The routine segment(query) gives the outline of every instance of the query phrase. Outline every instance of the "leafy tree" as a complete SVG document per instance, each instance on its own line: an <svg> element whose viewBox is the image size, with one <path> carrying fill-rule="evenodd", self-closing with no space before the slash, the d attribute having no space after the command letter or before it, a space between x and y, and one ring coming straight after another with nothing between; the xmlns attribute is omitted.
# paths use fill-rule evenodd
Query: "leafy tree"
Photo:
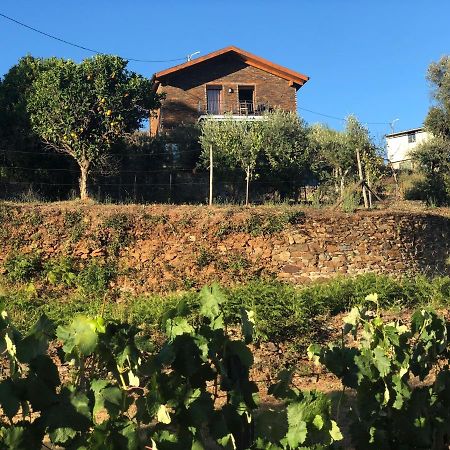
<svg viewBox="0 0 450 450"><path fill-rule="evenodd" d="M80 197L84 199L88 198L87 182L92 169L106 163L113 145L130 133L138 129L151 110L158 107L160 98L152 89L151 81L126 69L127 61L119 57L104 55L97 55L78 64L70 60L54 59L52 67L40 74L34 82L27 106L30 116L33 129L47 146L59 152L67 154L77 162L81 173L79 184L80 188Z"/></svg>
<svg viewBox="0 0 450 450"><path fill-rule="evenodd" d="M357 118L350 115L347 119L345 129L341 131L334 130L326 126L320 124L312 126L311 135L311 146L315 147L318 154L318 157L315 163L315 169L322 181L331 179L334 187L334 191L339 194L341 199L344 197L347 179L356 179L358 175L357 152L359 152L361 158L364 175L364 180L370 174L373 181L378 174L378 169L380 165L380 159L377 155L377 148L372 139L367 128L360 123Z"/></svg>
<svg viewBox="0 0 450 450"><path fill-rule="evenodd" d="M54 59L43 59L27 56L22 58L8 71L0 82L0 163L5 169L1 172L7 181L33 182L42 183L41 190L46 183L58 181L58 176L65 176L64 183L67 183L67 172L58 170L67 166L67 160L63 157L56 158L49 152L48 156L44 154L44 147L41 143L39 138L32 130L29 114L27 110L27 104L34 80L43 72L49 69L54 64ZM50 195L52 187L46 185L46 190Z"/></svg>
<svg viewBox="0 0 450 450"><path fill-rule="evenodd" d="M427 78L432 86L432 96L435 102L430 109L426 118L425 123L426 128L435 136L450 140L450 56L443 56L437 63L433 63L429 66Z"/></svg>
<svg viewBox="0 0 450 450"><path fill-rule="evenodd" d="M327 125L317 124L312 126L311 131L311 145L316 149L318 157L314 165L315 172L317 173L320 181L325 181L329 178L333 179L334 189L337 194L339 191L342 198L345 185L345 178L351 174L355 173L355 158L351 148L346 145L345 133L329 128Z"/></svg>
<svg viewBox="0 0 450 450"><path fill-rule="evenodd" d="M411 154L425 178L413 188L413 197L438 205L450 204L450 56L445 56L439 61L430 65L427 78L432 85L432 96L435 102L431 107L425 121L425 128L431 133L432 137L418 145Z"/></svg>
<svg viewBox="0 0 450 450"><path fill-rule="evenodd" d="M200 141L203 151L201 158L206 163L209 157L209 148L213 147L216 166L225 165L230 168L238 168L244 171L246 176L246 205L249 201L249 187L250 181L256 174L257 166L270 172L280 172L289 169L304 172L309 164L310 158L308 143L308 130L305 122L294 113L278 110L265 115L263 120L254 121L227 119L223 121L206 120L202 123Z"/></svg>
<svg viewBox="0 0 450 450"><path fill-rule="evenodd" d="M207 120L202 121L200 141L203 150L202 159L205 164L209 161L209 154L210 148L212 145L214 156L214 166L224 164L230 168L240 168L246 173L246 205L249 201L249 186L251 177L256 166L258 155L262 149L262 130L258 123L247 121L235 120L231 117L223 121Z"/></svg>

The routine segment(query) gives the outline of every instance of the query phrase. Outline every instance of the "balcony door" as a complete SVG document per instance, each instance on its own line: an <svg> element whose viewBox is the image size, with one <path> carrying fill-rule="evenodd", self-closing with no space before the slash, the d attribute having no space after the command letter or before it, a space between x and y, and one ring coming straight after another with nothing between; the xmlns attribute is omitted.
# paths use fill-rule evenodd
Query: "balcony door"
<svg viewBox="0 0 450 450"><path fill-rule="evenodd" d="M254 114L254 86L239 86L238 89L239 113L245 115Z"/></svg>
<svg viewBox="0 0 450 450"><path fill-rule="evenodd" d="M207 86L206 90L207 102L207 114L220 115L221 113L221 96L222 88L219 86Z"/></svg>

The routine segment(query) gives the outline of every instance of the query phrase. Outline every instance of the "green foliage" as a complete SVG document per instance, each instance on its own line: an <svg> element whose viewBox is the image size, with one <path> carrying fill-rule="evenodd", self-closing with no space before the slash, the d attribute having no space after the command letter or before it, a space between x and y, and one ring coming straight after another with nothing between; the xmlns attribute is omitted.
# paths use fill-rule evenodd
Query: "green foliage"
<svg viewBox="0 0 450 450"><path fill-rule="evenodd" d="M450 205L450 77L450 60L449 56L444 56L437 62L431 64L428 70L428 79L432 86L432 94L434 102L429 111L425 121L426 130L431 133L432 137L421 143L414 149L411 156L415 160L420 173L424 175L424 180L416 183L407 193L408 198L421 200L432 206Z"/></svg>
<svg viewBox="0 0 450 450"><path fill-rule="evenodd" d="M325 348L314 345L310 346L309 354L342 380L343 386L356 390L356 406L350 412L350 432L355 449L444 449L450 444L449 430L450 426L449 402L450 374L447 334L448 324L432 310L422 309L413 314L409 328L399 321L384 323L379 314L363 306L354 308L344 320L343 336L352 335L358 345L347 344L335 345ZM373 294L366 297L367 302L378 306L377 295ZM434 382L423 383L433 370ZM423 384L413 385L412 379L417 378Z"/></svg>
<svg viewBox="0 0 450 450"><path fill-rule="evenodd" d="M227 235L233 232L243 232L251 234L252 236L271 235L283 231L290 225L295 225L303 222L305 215L303 211L290 207L281 212L268 210L267 212L254 212L242 223L235 224L227 223L222 224L217 231L215 235L219 237Z"/></svg>
<svg viewBox="0 0 450 450"><path fill-rule="evenodd" d="M412 152L412 157L416 162L420 172L423 174L423 179L416 182L406 194L407 197L417 200L421 200L429 204L433 204L437 206L441 206L450 204L450 136L447 140L441 137L433 137L417 145Z"/></svg>
<svg viewBox="0 0 450 450"><path fill-rule="evenodd" d="M443 56L439 61L430 64L427 77L432 86L432 95L436 103L431 107L429 112L425 121L426 128L436 137L442 138L446 140L450 140L450 56Z"/></svg>
<svg viewBox="0 0 450 450"><path fill-rule="evenodd" d="M32 254L12 253L7 258L4 264L7 278L13 282L23 282L32 280L35 277L40 274L42 266L40 254L36 253Z"/></svg>
<svg viewBox="0 0 450 450"><path fill-rule="evenodd" d="M117 271L115 265L110 262L103 265L92 259L79 273L77 276L77 285L85 294L92 295L101 295L105 293L109 287L109 283L116 275Z"/></svg>
<svg viewBox="0 0 450 450"><path fill-rule="evenodd" d="M299 448L312 449L327 448L334 442L342 439L339 429L330 416L330 402L323 394L292 389L289 375L281 374L279 382L270 390L281 403L278 411L268 410L257 416L258 386L248 378L254 357L247 345L252 336L252 314L245 310L242 316L242 333L246 340L230 338L224 327L222 306L226 299L223 292L216 286L203 288L200 295L200 323L194 327L177 310L169 314L166 322L167 338L159 351L154 350L138 328L117 322L106 323L100 318L75 317L69 325L56 329L56 335L62 343L62 359L72 364L72 380L61 380L55 362L47 355L49 341L55 337L54 324L43 316L27 335L23 336L14 328L4 312L0 319L0 349L9 360L9 372L0 379L0 397L3 413L0 417L0 449L39 450L46 435L52 444L70 448L122 450L141 448L145 445L161 449L204 449L212 440L219 448L240 449ZM278 426L268 428L263 424L272 422Z"/></svg>
<svg viewBox="0 0 450 450"><path fill-rule="evenodd" d="M207 266L212 263L215 259L215 255L208 249L204 247L200 247L199 251L197 255L195 263L201 269Z"/></svg>
<svg viewBox="0 0 450 450"><path fill-rule="evenodd" d="M79 165L81 172L80 190L83 197L87 195L87 177L91 168L104 166L113 145L119 141L127 134L138 129L144 119L148 118L149 112L159 105L159 97L152 88L151 81L127 70L127 62L120 57L105 55L97 55L78 64L70 60L52 58L50 68L39 74L33 83L31 93L26 104L30 117L33 131L49 146L72 157Z"/></svg>
<svg viewBox="0 0 450 450"><path fill-rule="evenodd" d="M431 280L423 277L397 279L384 275L366 274L352 278L347 277L300 287L281 282L257 279L226 289L227 299L223 306L227 322L232 323L238 322L242 306L255 312L255 331L258 339L274 342L287 342L298 348L302 348L324 330L323 324L327 317L347 310L358 304L371 292L378 292L380 307L397 309L431 305L435 307L447 307L450 303L450 278L438 277ZM21 330L28 330L30 323L44 313L59 324L68 324L75 315L94 316L102 311L105 318L125 321L152 331L164 330L165 314L177 305L185 305L190 312L190 321L195 322L198 316L199 301L197 291L164 295L122 295L119 302L113 301L104 302L103 295L106 291L95 293L94 289L82 288L78 275L73 291L64 290L63 299L59 290L47 292L42 290L36 299L35 291L25 286L20 288L16 286L6 289L0 295L0 308L7 308ZM232 265L242 267L246 261L235 259L230 255ZM108 288L108 283L102 282L102 288ZM94 261L89 264L97 265Z"/></svg>
<svg viewBox="0 0 450 450"><path fill-rule="evenodd" d="M327 194L332 198L339 194L340 199L344 198L349 181L355 181L358 177L356 151L359 150L364 173L369 176L373 184L381 175L382 160L378 156L378 150L367 128L362 125L355 116L349 116L346 121L345 131L340 132L319 124L312 126L310 136L311 146L316 149L317 156L313 162L313 168L323 187L329 186L333 190Z"/></svg>
<svg viewBox="0 0 450 450"><path fill-rule="evenodd" d="M44 265L44 270L46 274L46 278L49 283L53 285L63 284L65 286L70 287L75 285L76 281L77 275L73 260L68 257L61 257L60 259L47 261Z"/></svg>
<svg viewBox="0 0 450 450"><path fill-rule="evenodd" d="M130 243L132 239L130 232L132 226L132 222L127 214L116 213L113 214L104 221L102 226L99 226L97 235L100 245L106 246L109 254L115 257L119 255L120 249Z"/></svg>
<svg viewBox="0 0 450 450"><path fill-rule="evenodd" d="M130 218L128 214L120 213L115 213L108 217L103 223L105 227L111 228L117 231L122 232L129 229L131 225L131 223Z"/></svg>
<svg viewBox="0 0 450 450"><path fill-rule="evenodd" d="M213 147L213 166L223 169L241 169L246 175L247 189L251 179L257 176L258 165L267 172L273 171L278 174L289 168L293 173L302 174L307 171L311 157L308 144L308 130L304 121L295 113L285 112L278 110L267 114L259 121L234 120L231 116L224 121L208 120L203 120L201 124L201 133L199 141L203 150L200 156L202 166L209 167L209 149ZM248 203L248 195L245 202Z"/></svg>
<svg viewBox="0 0 450 450"><path fill-rule="evenodd" d="M65 227L70 229L70 237L71 241L75 243L79 241L83 235L86 226L83 219L84 219L83 213L80 211L66 211L64 214L64 223Z"/></svg>
<svg viewBox="0 0 450 450"><path fill-rule="evenodd" d="M342 210L347 213L351 213L355 212L359 205L360 201L360 194L352 190L348 189L343 192L345 193L344 194L342 200Z"/></svg>

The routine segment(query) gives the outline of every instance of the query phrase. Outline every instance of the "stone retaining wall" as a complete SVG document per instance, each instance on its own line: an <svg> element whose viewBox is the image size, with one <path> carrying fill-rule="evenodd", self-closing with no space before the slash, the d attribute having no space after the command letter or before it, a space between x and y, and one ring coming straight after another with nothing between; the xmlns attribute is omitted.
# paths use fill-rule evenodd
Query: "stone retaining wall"
<svg viewBox="0 0 450 450"><path fill-rule="evenodd" d="M368 272L399 274L411 273L450 274L450 218L445 215L415 214L400 212L361 212L351 215L338 212L308 210L299 214L295 224L287 223L277 229L263 230L247 225L256 216L268 221L282 217L289 210L280 207L226 208L151 206L86 206L81 204L74 208L55 205L13 207L0 210L0 269L10 253L40 253L43 259L71 256L80 267L93 260L101 264L116 264L119 275L112 285L121 291L134 293L192 288L215 281L227 284L244 281L256 276L267 276L300 283L346 274L350 275Z"/></svg>

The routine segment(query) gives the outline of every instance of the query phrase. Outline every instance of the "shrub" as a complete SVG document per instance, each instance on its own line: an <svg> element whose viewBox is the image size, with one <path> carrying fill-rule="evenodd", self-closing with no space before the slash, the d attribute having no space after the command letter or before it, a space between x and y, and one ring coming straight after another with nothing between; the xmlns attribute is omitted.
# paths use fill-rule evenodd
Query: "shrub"
<svg viewBox="0 0 450 450"><path fill-rule="evenodd" d="M199 250L196 260L196 265L201 269L207 266L215 260L215 256L214 255L210 250L203 247L202 246Z"/></svg>
<svg viewBox="0 0 450 450"><path fill-rule="evenodd" d="M46 278L49 283L54 285L59 284L63 284L69 287L75 285L77 276L76 271L73 260L68 257L63 257L56 260L51 260L46 263L44 267L46 274Z"/></svg>
<svg viewBox="0 0 450 450"><path fill-rule="evenodd" d="M6 273L8 279L13 282L23 282L28 281L39 275L42 268L41 259L39 254L28 254L17 253L13 254L10 254L6 260L4 266Z"/></svg>
<svg viewBox="0 0 450 450"><path fill-rule="evenodd" d="M359 205L360 201L360 196L359 192L355 192L354 190L346 190L344 193L342 201L342 210L347 213L351 213L355 212Z"/></svg>
<svg viewBox="0 0 450 450"><path fill-rule="evenodd" d="M109 282L115 277L117 272L115 264L110 264L100 265L97 261L93 260L81 270L77 277L77 285L79 286L83 293L91 295L103 295L109 286Z"/></svg>
<svg viewBox="0 0 450 450"><path fill-rule="evenodd" d="M83 234L85 229L85 225L83 222L83 216L82 212L78 211L66 211L64 215L64 223L65 227L70 228L70 238L72 242L78 242L81 238Z"/></svg>

